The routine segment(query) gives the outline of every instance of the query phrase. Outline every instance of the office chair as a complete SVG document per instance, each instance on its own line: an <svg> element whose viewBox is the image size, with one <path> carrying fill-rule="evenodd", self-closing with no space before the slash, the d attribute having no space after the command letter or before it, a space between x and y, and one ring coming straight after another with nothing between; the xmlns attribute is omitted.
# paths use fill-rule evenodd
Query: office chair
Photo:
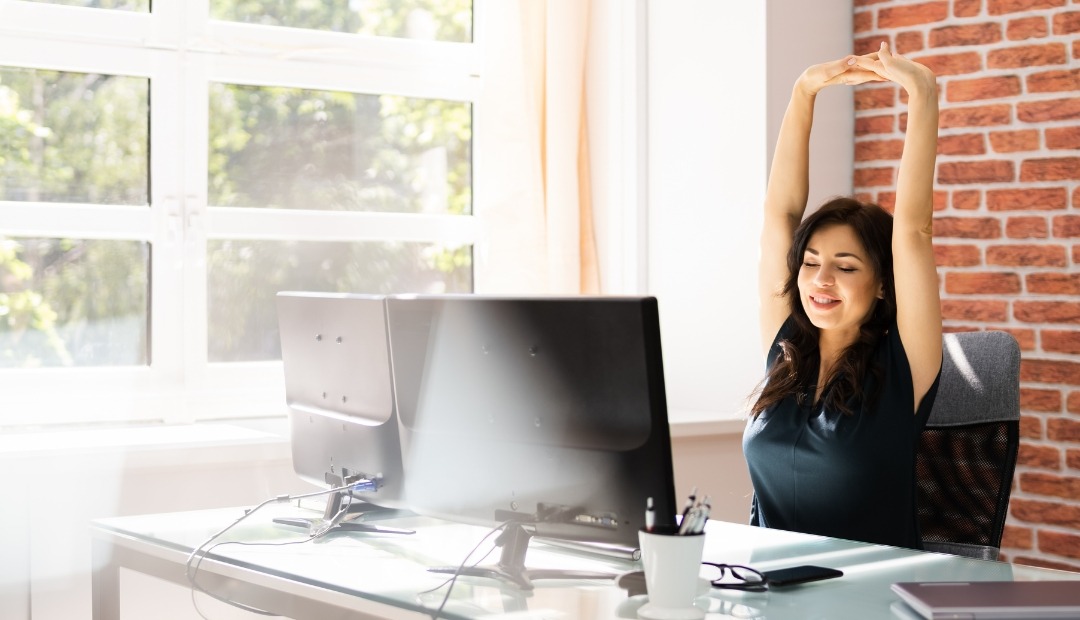
<svg viewBox="0 0 1080 620"><path fill-rule="evenodd" d="M943 338L943 365L936 398L918 447L916 469L918 514L923 545L926 550L991 560L997 559L1007 513L1019 441L1019 380L1020 352L1016 340L1005 331L947 333Z"/></svg>

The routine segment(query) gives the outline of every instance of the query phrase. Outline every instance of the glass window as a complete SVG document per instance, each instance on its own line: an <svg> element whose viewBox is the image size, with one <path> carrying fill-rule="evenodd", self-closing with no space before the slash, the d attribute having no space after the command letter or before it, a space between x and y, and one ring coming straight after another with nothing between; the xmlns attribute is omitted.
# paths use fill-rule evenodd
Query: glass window
<svg viewBox="0 0 1080 620"><path fill-rule="evenodd" d="M109 75L0 67L0 200L137 205L148 205L149 79Z"/></svg>
<svg viewBox="0 0 1080 620"><path fill-rule="evenodd" d="M150 8L150 0L30 0L33 1L54 4L93 8L115 9L142 12L149 12Z"/></svg>
<svg viewBox="0 0 1080 620"><path fill-rule="evenodd" d="M468 293L472 291L472 246L451 248L416 242L335 242L212 240L208 242L208 318L209 362L229 362L280 359L275 296L278 291L342 292L376 294L405 293Z"/></svg>
<svg viewBox="0 0 1080 620"><path fill-rule="evenodd" d="M148 365L149 361L148 332L148 308L150 247L148 243L136 241L0 237L0 367L11 368Z"/></svg>
<svg viewBox="0 0 1080 620"><path fill-rule="evenodd" d="M210 205L298 209L467 214L471 212L471 105L453 101L270 87L239 86L213 83L210 89L209 201Z"/></svg>
<svg viewBox="0 0 1080 620"><path fill-rule="evenodd" d="M216 19L266 25L334 31L367 35L456 42L472 42L472 0L295 0L287 3L277 0L211 0L211 16Z"/></svg>

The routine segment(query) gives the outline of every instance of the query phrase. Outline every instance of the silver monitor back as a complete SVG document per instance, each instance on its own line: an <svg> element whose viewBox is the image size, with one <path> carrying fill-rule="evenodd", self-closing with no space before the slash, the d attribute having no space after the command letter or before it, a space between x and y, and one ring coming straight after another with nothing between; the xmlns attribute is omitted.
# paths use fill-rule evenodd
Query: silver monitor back
<svg viewBox="0 0 1080 620"><path fill-rule="evenodd" d="M352 476L380 480L378 490L357 494L367 502L389 508L402 508L403 480L397 416L393 396L384 299L380 296L322 293L280 292L276 297L291 434L293 466L299 476L320 486L337 486Z"/></svg>

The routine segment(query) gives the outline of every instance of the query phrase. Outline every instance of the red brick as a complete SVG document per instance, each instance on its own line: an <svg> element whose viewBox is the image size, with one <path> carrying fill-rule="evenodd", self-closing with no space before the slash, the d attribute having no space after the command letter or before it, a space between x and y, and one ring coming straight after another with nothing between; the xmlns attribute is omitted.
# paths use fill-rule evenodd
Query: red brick
<svg viewBox="0 0 1080 620"><path fill-rule="evenodd" d="M1080 185L1074 191L1072 197L1072 204L1073 208L1077 208L1080 209Z"/></svg>
<svg viewBox="0 0 1080 620"><path fill-rule="evenodd" d="M950 75L957 75L978 72L983 68L981 55L977 52L964 52L955 54L929 55L911 59L930 68L938 77Z"/></svg>
<svg viewBox="0 0 1080 620"><path fill-rule="evenodd" d="M1038 542L1039 550L1044 552L1066 557L1080 559L1080 537L1074 534L1064 533L1048 530L1040 530L1038 538Z"/></svg>
<svg viewBox="0 0 1080 620"><path fill-rule="evenodd" d="M1080 32L1080 11L1073 11L1060 13L1053 15L1053 33L1057 35Z"/></svg>
<svg viewBox="0 0 1080 620"><path fill-rule="evenodd" d="M1080 478L1033 472L1027 472L1020 475L1020 488L1023 492L1038 495L1057 497L1068 499L1080 497Z"/></svg>
<svg viewBox="0 0 1080 620"><path fill-rule="evenodd" d="M1080 442L1080 421L1066 418L1052 418L1047 421L1047 436L1049 440L1057 441Z"/></svg>
<svg viewBox="0 0 1080 620"><path fill-rule="evenodd" d="M860 136L870 134L891 133L894 131L895 123L895 116L891 115L884 116L862 117L855 119L855 135Z"/></svg>
<svg viewBox="0 0 1080 620"><path fill-rule="evenodd" d="M1067 464L1069 468L1076 469L1080 469L1080 450L1067 450Z"/></svg>
<svg viewBox="0 0 1080 620"><path fill-rule="evenodd" d="M880 34L873 35L854 39L853 44L853 53L859 55L865 55L879 50L882 42L885 42L892 46L889 36Z"/></svg>
<svg viewBox="0 0 1080 620"><path fill-rule="evenodd" d="M1020 381L1034 381L1040 383L1066 383L1070 386L1080 386L1080 363L1061 360L1042 360L1022 359L1020 363ZM1055 418L1047 421L1047 436L1053 441L1061 441L1063 436L1067 436L1074 431L1080 437L1080 422L1073 422L1078 425L1076 429L1063 429L1058 423L1055 428L1055 422L1060 422L1065 418ZM1054 432L1050 433L1053 426Z"/></svg>
<svg viewBox="0 0 1080 620"><path fill-rule="evenodd" d="M951 81L946 88L947 101L954 102L961 102L1015 96L1021 94L1021 83L1018 76L1008 76L992 77Z"/></svg>
<svg viewBox="0 0 1080 620"><path fill-rule="evenodd" d="M1053 233L1055 237L1064 238L1071 238L1080 237L1080 216L1074 215L1057 216L1053 220Z"/></svg>
<svg viewBox="0 0 1080 620"><path fill-rule="evenodd" d="M980 249L976 246L972 245L952 245L934 244L935 262L938 267L963 267L980 265L982 261Z"/></svg>
<svg viewBox="0 0 1080 620"><path fill-rule="evenodd" d="M957 17L972 17L978 15L982 9L982 0L954 0L953 5L953 15Z"/></svg>
<svg viewBox="0 0 1080 620"><path fill-rule="evenodd" d="M988 211L1035 210L1065 209L1067 205L1067 196L1065 187L1058 188L991 189L986 192L986 200Z"/></svg>
<svg viewBox="0 0 1080 620"><path fill-rule="evenodd" d="M861 11L855 13L853 17L853 28L856 33L868 31L873 28L873 11Z"/></svg>
<svg viewBox="0 0 1080 620"><path fill-rule="evenodd" d="M1018 565L1024 565L1036 567L1075 572L1080 571L1080 565L1068 564L1068 563L1052 561L1040 558L1021 556L1017 556L1011 562Z"/></svg>
<svg viewBox="0 0 1080 620"><path fill-rule="evenodd" d="M952 209L969 210L978 209L981 205L981 192L978 190L961 190L952 192Z"/></svg>
<svg viewBox="0 0 1080 620"><path fill-rule="evenodd" d="M1055 150L1061 149L1080 150L1080 125L1075 126L1046 128L1045 132L1046 138L1047 148ZM1078 84L1078 90L1080 90L1080 84Z"/></svg>
<svg viewBox="0 0 1080 620"><path fill-rule="evenodd" d="M857 7L866 6L880 3L885 2L889 2L893 0L854 0L853 6Z"/></svg>
<svg viewBox="0 0 1080 620"><path fill-rule="evenodd" d="M1009 512L1018 519L1031 523L1042 523L1080 529L1080 507L1049 501L1041 501L1017 498L1013 498L1009 505Z"/></svg>
<svg viewBox="0 0 1080 620"><path fill-rule="evenodd" d="M881 160L898 160L903 152L904 141L899 139L891 140L868 140L856 142L854 156L856 161Z"/></svg>
<svg viewBox="0 0 1080 620"><path fill-rule="evenodd" d="M892 87L862 88L856 90L854 94L855 110L886 108L894 107L896 100L896 89Z"/></svg>
<svg viewBox="0 0 1080 620"><path fill-rule="evenodd" d="M895 207L895 191L882 191L877 194L876 203L892 213ZM933 191L933 207L934 211L941 211L947 208L947 192L941 191Z"/></svg>
<svg viewBox="0 0 1080 620"><path fill-rule="evenodd" d="M1038 390L1034 388L1021 388L1020 393L1020 407L1031 412L1059 413L1062 409L1062 392L1057 390Z"/></svg>
<svg viewBox="0 0 1080 620"><path fill-rule="evenodd" d="M933 211L941 211L947 208L948 200L948 192L945 191L935 190L932 195Z"/></svg>
<svg viewBox="0 0 1080 620"><path fill-rule="evenodd" d="M1080 245L1074 245L1072 249L1072 259L1074 264L1080 264Z"/></svg>
<svg viewBox="0 0 1080 620"><path fill-rule="evenodd" d="M936 1L912 5L889 7L884 7L878 10L878 28L889 29L943 21L948 17L948 1Z"/></svg>
<svg viewBox="0 0 1080 620"><path fill-rule="evenodd" d="M1031 439L1042 439L1042 420L1039 416L1027 414L1021 416L1019 428L1021 437Z"/></svg>
<svg viewBox="0 0 1080 620"><path fill-rule="evenodd" d="M863 168L854 170L854 187L868 187L892 185L894 168L890 167L886 168Z"/></svg>
<svg viewBox="0 0 1080 620"><path fill-rule="evenodd" d="M1063 6L1067 0L988 0L987 11L992 15L1000 15L1010 13L1057 7Z"/></svg>
<svg viewBox="0 0 1080 620"><path fill-rule="evenodd" d="M929 34L929 44L930 48L969 45L984 45L998 42L1002 40L1001 24L994 22L978 24L952 25L932 29Z"/></svg>
<svg viewBox="0 0 1080 620"><path fill-rule="evenodd" d="M986 264L1012 266L1032 266L1063 267L1067 264L1065 248L1061 246L1015 245L1004 245L987 248Z"/></svg>
<svg viewBox="0 0 1080 620"><path fill-rule="evenodd" d="M1031 323L1059 323L1080 324L1080 303L1061 301L1027 301L1017 300L1014 305L1014 316L1021 321Z"/></svg>
<svg viewBox="0 0 1080 620"><path fill-rule="evenodd" d="M980 218L970 217L936 217L933 223L934 238L957 238L992 239L1001 237L1001 225L999 219L984 217Z"/></svg>
<svg viewBox="0 0 1080 620"><path fill-rule="evenodd" d="M1010 131L990 132L989 136L991 145L994 151L999 153L1012 152L1035 150L1039 149L1039 134L1038 130L1020 130L1016 131Z"/></svg>
<svg viewBox="0 0 1080 620"><path fill-rule="evenodd" d="M1066 409L1071 413L1080 413L1080 391L1074 391L1069 393L1066 403ZM1074 451L1070 450L1067 455L1070 461L1070 467L1072 466L1071 461ZM1080 456L1080 452L1077 452L1076 456Z"/></svg>
<svg viewBox="0 0 1080 620"><path fill-rule="evenodd" d="M1010 40L1022 40L1034 38L1041 38L1047 36L1048 32L1047 20L1043 17L1030 17L1021 19L1009 20L1006 30L1006 37Z"/></svg>
<svg viewBox="0 0 1080 620"><path fill-rule="evenodd" d="M944 136L938 138L938 154L945 155L978 155L986 153L985 140L982 134L960 134L962 135Z"/></svg>
<svg viewBox="0 0 1080 620"><path fill-rule="evenodd" d="M1016 339L1022 351L1033 351L1035 348L1035 331L1031 329L1026 329L1006 327L1002 327L998 330L1012 334Z"/></svg>
<svg viewBox="0 0 1080 620"><path fill-rule="evenodd" d="M1007 320L1008 305L1005 301L989 300L966 300L942 299L941 304L943 318L949 320L956 320L990 322L1003 322Z"/></svg>
<svg viewBox="0 0 1080 620"><path fill-rule="evenodd" d="M1025 281L1028 292L1036 294L1069 295L1080 295L1080 274L1060 273L1031 273L1026 276Z"/></svg>
<svg viewBox="0 0 1080 620"><path fill-rule="evenodd" d="M1080 68L1070 70L1055 70L1032 74L1026 77L1027 88L1029 92L1052 92L1080 90Z"/></svg>
<svg viewBox="0 0 1080 620"><path fill-rule="evenodd" d="M1012 106L1008 104L995 104L990 105L960 108L952 107L944 109L939 112L939 124L940 128L961 127L971 127L1005 125L1012 123Z"/></svg>
<svg viewBox="0 0 1080 620"><path fill-rule="evenodd" d="M924 47L923 34L918 31L910 31L897 34L895 38L895 51L900 54L908 54L912 52L921 51Z"/></svg>
<svg viewBox="0 0 1080 620"><path fill-rule="evenodd" d="M1080 119L1080 98L1070 98L1066 99L1047 100L1034 102L1022 102L1017 104L1017 116L1019 120L1026 122L1039 123L1047 121Z"/></svg>
<svg viewBox="0 0 1080 620"><path fill-rule="evenodd" d="M1025 549L1032 549L1034 542L1034 531L1030 528L1011 525L1005 525L1001 542L1002 547Z"/></svg>
<svg viewBox="0 0 1080 620"><path fill-rule="evenodd" d="M1045 43L1047 44L1020 46L1009 48L993 49L987 53L987 68L1020 68L1041 65L1047 65L1064 64L1068 62L1068 53L1064 43Z"/></svg>
<svg viewBox="0 0 1080 620"><path fill-rule="evenodd" d="M999 182L1009 182L1015 180L1015 172L1013 162L1005 160L990 161L948 162L939 164L937 182L943 184L977 184Z"/></svg>
<svg viewBox="0 0 1080 620"><path fill-rule="evenodd" d="M1005 229L1007 238L1015 239L1038 238L1048 238L1048 224L1046 218L1040 217L1011 217L1007 219Z"/></svg>
<svg viewBox="0 0 1080 620"><path fill-rule="evenodd" d="M1075 180L1080 179L1080 157L1065 157L1061 158L1031 159L1023 161L1021 165L1020 180L1026 182L1050 181L1059 180Z"/></svg>
<svg viewBox="0 0 1080 620"><path fill-rule="evenodd" d="M1057 352L1071 354L1080 354L1080 332L1075 331L1057 330L1041 330L1043 350L1049 352Z"/></svg>
<svg viewBox="0 0 1080 620"><path fill-rule="evenodd" d="M1032 444L1020 442L1018 453L1017 464L1035 468L1060 470L1061 466L1061 453L1058 448L1049 446Z"/></svg>
<svg viewBox="0 0 1080 620"><path fill-rule="evenodd" d="M1016 294L1021 291L1020 278L1017 274L1007 273L986 273L950 272L945 275L945 292L951 294L998 294L1005 295Z"/></svg>

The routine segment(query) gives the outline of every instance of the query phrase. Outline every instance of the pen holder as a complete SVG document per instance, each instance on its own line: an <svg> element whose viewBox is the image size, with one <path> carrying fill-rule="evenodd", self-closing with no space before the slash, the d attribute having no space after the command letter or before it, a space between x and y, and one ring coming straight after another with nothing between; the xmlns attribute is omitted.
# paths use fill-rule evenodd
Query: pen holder
<svg viewBox="0 0 1080 620"><path fill-rule="evenodd" d="M698 595L699 574L705 538L704 533L678 535L676 528L657 528L652 531L640 530L639 538L648 596L648 603L639 609L638 613L641 618L674 618L690 620L704 617L705 612L693 604Z"/></svg>

